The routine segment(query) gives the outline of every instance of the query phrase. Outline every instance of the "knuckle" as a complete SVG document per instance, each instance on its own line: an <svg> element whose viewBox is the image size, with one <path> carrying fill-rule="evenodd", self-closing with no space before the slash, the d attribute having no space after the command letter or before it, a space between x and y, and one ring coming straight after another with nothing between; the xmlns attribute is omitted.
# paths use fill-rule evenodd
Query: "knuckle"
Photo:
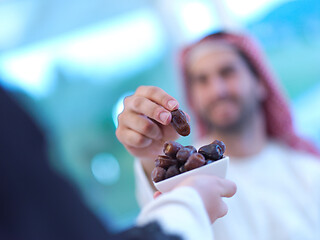
<svg viewBox="0 0 320 240"><path fill-rule="evenodd" d="M116 130L115 134L116 134L117 139L121 142L121 129L120 131L119 126Z"/></svg>
<svg viewBox="0 0 320 240"><path fill-rule="evenodd" d="M228 211L228 207L226 203L223 201L222 202L222 217L226 215L227 215Z"/></svg>
<svg viewBox="0 0 320 240"><path fill-rule="evenodd" d="M152 131L153 129L153 124L148 121L147 121L143 124L142 129L142 130L144 133L148 133Z"/></svg>
<svg viewBox="0 0 320 240"><path fill-rule="evenodd" d="M140 86L137 91L138 94L145 96L151 96L149 97L156 95L159 90L159 88L154 86Z"/></svg>
<svg viewBox="0 0 320 240"><path fill-rule="evenodd" d="M143 94L146 90L147 86L143 85L141 86L139 86L136 91L137 94Z"/></svg>
<svg viewBox="0 0 320 240"><path fill-rule="evenodd" d="M153 86L149 86L146 90L146 94L149 96L150 96L154 95L157 91L157 88Z"/></svg>
<svg viewBox="0 0 320 240"><path fill-rule="evenodd" d="M118 128L125 126L129 123L127 121L128 117L127 116L128 114L124 112L123 112L119 114L117 118L118 124Z"/></svg>
<svg viewBox="0 0 320 240"><path fill-rule="evenodd" d="M123 115L123 112L119 114L117 118L119 126L118 124L119 127L120 123L122 123L124 113Z"/></svg>
<svg viewBox="0 0 320 240"><path fill-rule="evenodd" d="M123 102L125 109L126 107L126 105L127 107L130 102L132 98L132 96L128 96L126 97L125 97Z"/></svg>
<svg viewBox="0 0 320 240"><path fill-rule="evenodd" d="M135 109L140 109L140 107L142 103L142 102L141 98L135 98L131 100L132 104L132 107Z"/></svg>
<svg viewBox="0 0 320 240"><path fill-rule="evenodd" d="M159 94L161 91L159 87L154 86L150 86L147 90L148 97L149 96L154 96L159 95Z"/></svg>
<svg viewBox="0 0 320 240"><path fill-rule="evenodd" d="M144 144L145 142L145 137L139 134L140 135L137 135L135 139L135 143L139 146Z"/></svg>
<svg viewBox="0 0 320 240"><path fill-rule="evenodd" d="M157 119L160 115L160 114L163 110L163 108L157 107L151 110L151 114L154 119Z"/></svg>

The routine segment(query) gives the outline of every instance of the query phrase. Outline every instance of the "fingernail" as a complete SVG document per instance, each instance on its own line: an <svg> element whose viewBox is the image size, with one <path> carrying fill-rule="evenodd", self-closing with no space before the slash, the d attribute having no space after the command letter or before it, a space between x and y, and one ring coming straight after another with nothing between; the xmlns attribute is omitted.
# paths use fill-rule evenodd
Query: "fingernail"
<svg viewBox="0 0 320 240"><path fill-rule="evenodd" d="M178 104L179 103L175 100L172 100L168 101L169 110L170 109L174 109L174 106L175 108Z"/></svg>
<svg viewBox="0 0 320 240"><path fill-rule="evenodd" d="M160 119L165 125L167 122L168 117L169 119L169 113L167 112L163 112L161 113L160 114Z"/></svg>

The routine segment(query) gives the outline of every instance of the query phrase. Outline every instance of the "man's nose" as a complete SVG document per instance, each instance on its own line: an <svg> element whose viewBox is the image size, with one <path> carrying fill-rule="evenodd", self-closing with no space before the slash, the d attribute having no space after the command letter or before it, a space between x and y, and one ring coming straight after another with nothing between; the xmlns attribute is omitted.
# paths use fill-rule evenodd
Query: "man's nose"
<svg viewBox="0 0 320 240"><path fill-rule="evenodd" d="M210 90L210 92L216 96L220 97L226 95L227 91L227 87L225 82L222 78L217 76L214 76L210 78L209 83L208 90Z"/></svg>

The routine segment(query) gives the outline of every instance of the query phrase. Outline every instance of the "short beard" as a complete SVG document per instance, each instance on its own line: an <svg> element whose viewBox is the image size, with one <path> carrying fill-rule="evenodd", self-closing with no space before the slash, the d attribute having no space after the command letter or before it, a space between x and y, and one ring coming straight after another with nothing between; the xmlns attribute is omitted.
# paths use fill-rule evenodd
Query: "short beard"
<svg viewBox="0 0 320 240"><path fill-rule="evenodd" d="M210 112L209 108L210 109L214 103L210 104L209 105L204 111L200 113L200 119L205 126L208 132L211 133L216 132L214 133L227 134L234 134L240 132L241 132L245 129L250 126L255 115L260 111L261 107L261 103L256 100L252 99L246 101L246 103L242 103L241 108L240 114L237 119L233 122L227 125L223 125L215 124L206 113ZM240 101L233 99L230 98L230 100L238 103Z"/></svg>

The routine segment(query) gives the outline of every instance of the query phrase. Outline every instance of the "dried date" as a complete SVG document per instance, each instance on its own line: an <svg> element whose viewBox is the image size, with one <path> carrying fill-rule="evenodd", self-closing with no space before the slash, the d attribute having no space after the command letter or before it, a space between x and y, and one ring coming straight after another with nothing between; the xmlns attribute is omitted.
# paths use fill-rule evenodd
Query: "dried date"
<svg viewBox="0 0 320 240"><path fill-rule="evenodd" d="M180 173L177 165L173 165L169 167L166 172L165 177L166 179L174 176L179 174Z"/></svg>
<svg viewBox="0 0 320 240"><path fill-rule="evenodd" d="M203 155L199 153L195 153L191 155L188 159L184 166L184 167L187 171L203 166L205 163L205 159Z"/></svg>
<svg viewBox="0 0 320 240"><path fill-rule="evenodd" d="M176 158L176 155L178 151L182 148L184 147L180 144L176 142L172 141L168 141L166 142L165 142L163 151L165 155L169 156L173 158Z"/></svg>
<svg viewBox="0 0 320 240"><path fill-rule="evenodd" d="M161 167L165 169L166 169L173 165L177 164L177 160L169 157L170 156L160 155L159 155L155 161L155 166L157 167Z"/></svg>
<svg viewBox="0 0 320 240"><path fill-rule="evenodd" d="M158 182L163 180L165 179L166 171L166 170L160 167L155 167L152 172L151 175L151 177L154 182Z"/></svg>
<svg viewBox="0 0 320 240"><path fill-rule="evenodd" d="M165 155L159 155L155 161L155 167L152 173L151 177L154 182L158 182L163 180L177 175L200 167L204 165L207 165L218 160L222 158L226 148L225 144L222 141L216 140L210 144L203 146L198 150L193 146L183 146L176 142L172 141L168 141L164 143L163 151Z"/></svg>
<svg viewBox="0 0 320 240"><path fill-rule="evenodd" d="M178 109L171 112L172 118L171 122L173 126L178 133L183 136L188 136L190 133L190 126L188 122L187 118L185 114L182 110Z"/></svg>
<svg viewBox="0 0 320 240"><path fill-rule="evenodd" d="M225 143L224 145L224 142L218 140L214 140L216 141L212 142L212 144L216 144L219 145L222 151L222 155L225 151L226 149Z"/></svg>
<svg viewBox="0 0 320 240"><path fill-rule="evenodd" d="M200 148L198 151L200 153L207 159L218 160L219 158L220 160L223 155L223 153L221 147L219 145L215 144L211 143L213 144L206 145Z"/></svg>

